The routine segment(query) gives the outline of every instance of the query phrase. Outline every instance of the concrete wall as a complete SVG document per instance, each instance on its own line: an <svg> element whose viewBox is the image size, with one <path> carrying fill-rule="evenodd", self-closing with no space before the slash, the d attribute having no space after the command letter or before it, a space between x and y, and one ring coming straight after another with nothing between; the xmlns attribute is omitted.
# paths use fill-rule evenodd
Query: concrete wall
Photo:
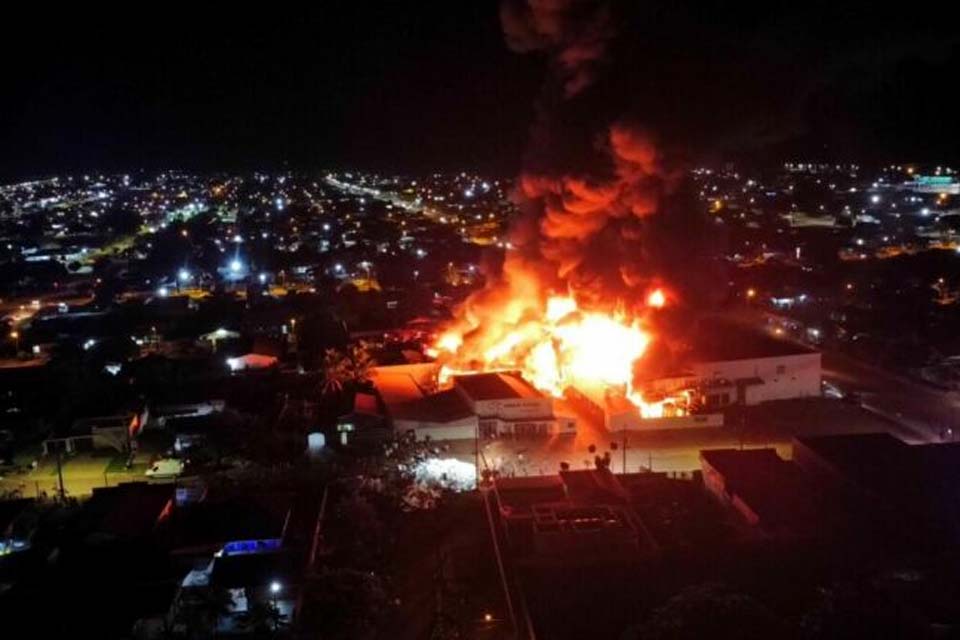
<svg viewBox="0 0 960 640"><path fill-rule="evenodd" d="M551 417L541 417L529 420L507 421L496 418L486 418L480 419L486 429L492 428L497 436L502 436L514 435L519 425L522 430L525 425L545 425L545 435L551 435L576 434L576 418L561 416L553 416Z"/></svg>
<svg viewBox="0 0 960 640"><path fill-rule="evenodd" d="M749 405L755 405L767 401L803 397L812 397L821 395L821 353L808 353L774 357L743 360L695 363L692 368L702 382L718 379L725 379L731 381L755 377L763 380L763 384L751 385L745 389L745 402Z"/></svg>
<svg viewBox="0 0 960 640"><path fill-rule="evenodd" d="M703 480L705 488L717 498L720 502L737 510L749 525L756 526L759 522L759 517L738 495L730 493L727 488L724 477L701 456L700 460Z"/></svg>
<svg viewBox="0 0 960 640"><path fill-rule="evenodd" d="M497 417L507 420L517 420L531 418L540 418L553 415L553 403L551 397L541 397L537 398L521 398L486 400L471 402L474 412L483 417Z"/></svg>
<svg viewBox="0 0 960 640"><path fill-rule="evenodd" d="M447 423L435 423L410 420L394 420L395 429L398 434L402 434L413 431L417 440L424 440L429 435L431 440L435 441L456 440L472 440L477 436L478 420L476 416L469 417Z"/></svg>
<svg viewBox="0 0 960 640"><path fill-rule="evenodd" d="M723 414L699 414L675 417L653 418L641 418L638 411L615 414L607 414L605 421L605 427L611 432L624 430L631 431L642 431L721 427L724 423Z"/></svg>

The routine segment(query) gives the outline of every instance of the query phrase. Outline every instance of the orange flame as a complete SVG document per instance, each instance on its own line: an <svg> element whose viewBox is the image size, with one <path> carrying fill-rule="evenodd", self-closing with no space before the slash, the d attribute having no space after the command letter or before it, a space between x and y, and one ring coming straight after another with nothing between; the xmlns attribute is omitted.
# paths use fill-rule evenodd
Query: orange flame
<svg viewBox="0 0 960 640"><path fill-rule="evenodd" d="M666 296L662 289L656 289L648 295L647 302L648 306L655 308L663 308L666 304Z"/></svg>
<svg viewBox="0 0 960 640"><path fill-rule="evenodd" d="M442 364L439 383L444 384L454 375L481 371L518 370L538 389L558 397L570 386L594 386L598 384L621 388L625 396L639 408L643 416L656 417L664 415L663 406L644 402L642 394L633 388L634 365L643 355L652 337L636 319L630 320L621 312L610 313L581 310L575 300L568 296L550 296L539 313L531 309L515 309L513 322L503 311L495 318L489 316L484 324L476 323L452 329L440 335L431 351Z"/></svg>

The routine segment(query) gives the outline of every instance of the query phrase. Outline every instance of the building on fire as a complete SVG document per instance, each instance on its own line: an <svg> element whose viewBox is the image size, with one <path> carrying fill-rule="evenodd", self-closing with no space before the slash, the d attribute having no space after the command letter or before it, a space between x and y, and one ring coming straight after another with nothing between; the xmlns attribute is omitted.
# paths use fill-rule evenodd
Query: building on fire
<svg viewBox="0 0 960 640"><path fill-rule="evenodd" d="M608 431L666 429L693 427L718 427L723 425L722 409L730 405L752 406L769 401L819 396L821 392L821 353L802 345L777 339L761 333L721 323L701 327L678 373L650 377L636 385L643 399L638 403L630 400L622 387L600 383L592 385L580 384L568 392L581 407L602 422Z"/></svg>
<svg viewBox="0 0 960 640"><path fill-rule="evenodd" d="M435 391L436 367L431 364L376 367L372 375L384 418L392 425L394 432L401 435L411 433L419 440L428 438L437 441L520 435L576 434L575 418L556 415L553 397L539 391L515 372L496 372L455 376L450 388Z"/></svg>

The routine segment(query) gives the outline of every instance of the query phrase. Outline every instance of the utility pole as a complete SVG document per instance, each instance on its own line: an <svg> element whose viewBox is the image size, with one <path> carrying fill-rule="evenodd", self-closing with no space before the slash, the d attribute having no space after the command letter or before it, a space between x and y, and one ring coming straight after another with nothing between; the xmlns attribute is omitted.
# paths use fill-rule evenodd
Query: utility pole
<svg viewBox="0 0 960 640"><path fill-rule="evenodd" d="M740 419L740 429L738 430L739 442L739 449L743 451L744 445L744 439L745 421L746 417L745 413L742 413Z"/></svg>
<svg viewBox="0 0 960 640"><path fill-rule="evenodd" d="M475 429L475 484L477 489L480 490L480 479L479 456L479 422L478 420Z"/></svg>
<svg viewBox="0 0 960 640"><path fill-rule="evenodd" d="M626 468L627 460L626 462L627 452L627 432L625 428L623 431L622 456L622 473L626 475Z"/></svg>
<svg viewBox="0 0 960 640"><path fill-rule="evenodd" d="M59 487L60 501L63 502L65 501L65 492L62 473L62 451L58 450L57 453L57 468Z"/></svg>

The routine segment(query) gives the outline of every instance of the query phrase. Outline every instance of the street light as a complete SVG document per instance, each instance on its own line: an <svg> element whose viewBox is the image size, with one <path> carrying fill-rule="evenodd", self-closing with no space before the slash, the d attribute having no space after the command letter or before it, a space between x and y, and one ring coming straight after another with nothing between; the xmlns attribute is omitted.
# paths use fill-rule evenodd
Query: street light
<svg viewBox="0 0 960 640"><path fill-rule="evenodd" d="M16 330L12 330L9 335L11 339L15 340L15 349L18 354L20 349L19 343L20 333Z"/></svg>
<svg viewBox="0 0 960 640"><path fill-rule="evenodd" d="M272 602L274 611L274 631L275 633L278 629L279 620L278 620L280 612L277 603L277 597L283 586L277 581L275 580L271 582L269 587L272 598Z"/></svg>

